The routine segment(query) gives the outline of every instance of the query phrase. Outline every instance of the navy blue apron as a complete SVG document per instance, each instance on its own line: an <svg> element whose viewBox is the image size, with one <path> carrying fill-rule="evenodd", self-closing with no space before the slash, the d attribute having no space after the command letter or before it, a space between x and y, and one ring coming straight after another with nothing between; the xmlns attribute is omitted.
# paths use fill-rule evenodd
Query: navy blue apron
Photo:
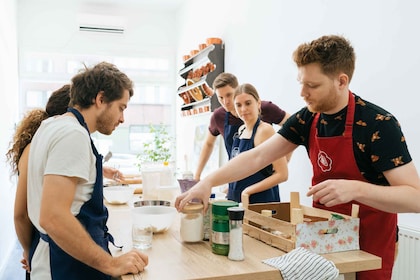
<svg viewBox="0 0 420 280"><path fill-rule="evenodd" d="M241 125L230 125L229 122L230 113L228 112L225 113L224 130L224 136L223 134L225 146L228 156L229 160L231 157L232 146L234 139L236 133L237 135L238 130Z"/></svg>
<svg viewBox="0 0 420 280"><path fill-rule="evenodd" d="M35 226L32 225L33 231L31 237L31 244L29 252L29 257L28 255L29 261L28 259L30 268L32 267L31 264L32 258L36 248L39 242L40 235L38 231ZM30 278L30 273L28 272L26 272L26 280L29 280Z"/></svg>
<svg viewBox="0 0 420 280"><path fill-rule="evenodd" d="M227 198L237 202L241 202L241 195L243 190L249 186L261 181L273 174L273 167L271 163L270 165L244 179L229 184L229 186ZM240 139L240 135L244 131L242 130L238 136L233 139L233 145L231 153L232 154L232 158L240 153L254 148L254 140L257 129L260 123L260 119L258 119L253 128L252 135L250 139ZM278 185L276 185L271 188L255 194L250 195L249 199L249 203L259 203L276 202L280 202L280 198Z"/></svg>
<svg viewBox="0 0 420 280"><path fill-rule="evenodd" d="M108 233L108 229L106 225L108 217L108 211L103 202L103 180L102 159L91 139L91 144L93 152L96 158L96 178L91 199L83 204L78 215L76 217L97 244L110 254L108 246L108 242L113 242L112 236ZM51 275L53 280L69 279L86 280L96 279L100 280L111 279L111 277L75 259L62 250L55 242L46 235L41 233L41 237L44 241L49 242L50 254L50 263ZM68 111L74 114L81 125L86 128L90 137L90 133L82 115L75 108L69 108Z"/></svg>

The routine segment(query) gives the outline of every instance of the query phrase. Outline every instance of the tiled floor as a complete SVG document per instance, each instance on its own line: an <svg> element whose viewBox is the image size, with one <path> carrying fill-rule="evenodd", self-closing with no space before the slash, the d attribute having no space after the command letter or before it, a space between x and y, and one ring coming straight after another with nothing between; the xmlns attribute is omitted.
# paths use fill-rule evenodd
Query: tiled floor
<svg viewBox="0 0 420 280"><path fill-rule="evenodd" d="M9 257L8 261L3 271L0 271L0 280L24 280L25 278L25 272L21 266L20 259L21 261L22 255L22 249L19 243L16 240L16 244L14 249Z"/></svg>

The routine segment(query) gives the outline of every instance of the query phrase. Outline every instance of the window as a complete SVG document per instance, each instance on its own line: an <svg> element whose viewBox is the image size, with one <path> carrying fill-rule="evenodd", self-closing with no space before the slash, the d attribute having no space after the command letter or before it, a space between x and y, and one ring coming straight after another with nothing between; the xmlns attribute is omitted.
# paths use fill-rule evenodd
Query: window
<svg viewBox="0 0 420 280"><path fill-rule="evenodd" d="M118 127L110 137L96 132L92 136L100 152L105 155L109 150L115 153L137 154L141 151L143 142L148 138L148 130L150 124L158 125L163 124L169 127L169 131L174 134L174 111L175 95L172 90L176 87L173 73L175 73L173 56L163 55L136 57L62 54L57 54L37 52L26 52L20 58L20 112L23 113L34 108L44 107L52 91L69 82L74 75L85 65L89 67L101 61L107 61L114 64L134 81L134 94L125 113L125 122Z"/></svg>

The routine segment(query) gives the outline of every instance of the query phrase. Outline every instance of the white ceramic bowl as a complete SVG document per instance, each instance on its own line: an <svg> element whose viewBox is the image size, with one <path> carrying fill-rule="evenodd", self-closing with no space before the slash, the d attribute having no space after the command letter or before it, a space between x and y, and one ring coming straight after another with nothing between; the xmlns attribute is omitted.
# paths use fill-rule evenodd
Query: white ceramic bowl
<svg viewBox="0 0 420 280"><path fill-rule="evenodd" d="M132 197L135 189L129 186L123 186L119 185L121 186L114 186L104 187L103 192L103 194L107 202L111 204L124 204L128 202Z"/></svg>
<svg viewBox="0 0 420 280"><path fill-rule="evenodd" d="M169 229L173 222L175 218L177 211L175 207L158 205L152 206L144 206L136 207L132 209L132 217L133 223L138 224L149 227L152 227L154 233L163 232Z"/></svg>

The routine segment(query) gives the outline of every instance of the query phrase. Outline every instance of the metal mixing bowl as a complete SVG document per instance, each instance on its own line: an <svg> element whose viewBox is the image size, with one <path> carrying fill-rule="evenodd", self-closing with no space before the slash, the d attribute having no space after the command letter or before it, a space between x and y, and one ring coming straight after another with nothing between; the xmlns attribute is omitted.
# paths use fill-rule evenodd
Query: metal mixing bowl
<svg viewBox="0 0 420 280"><path fill-rule="evenodd" d="M134 207L149 206L170 206L170 201L158 200L144 200L140 201L135 201L134 203Z"/></svg>

